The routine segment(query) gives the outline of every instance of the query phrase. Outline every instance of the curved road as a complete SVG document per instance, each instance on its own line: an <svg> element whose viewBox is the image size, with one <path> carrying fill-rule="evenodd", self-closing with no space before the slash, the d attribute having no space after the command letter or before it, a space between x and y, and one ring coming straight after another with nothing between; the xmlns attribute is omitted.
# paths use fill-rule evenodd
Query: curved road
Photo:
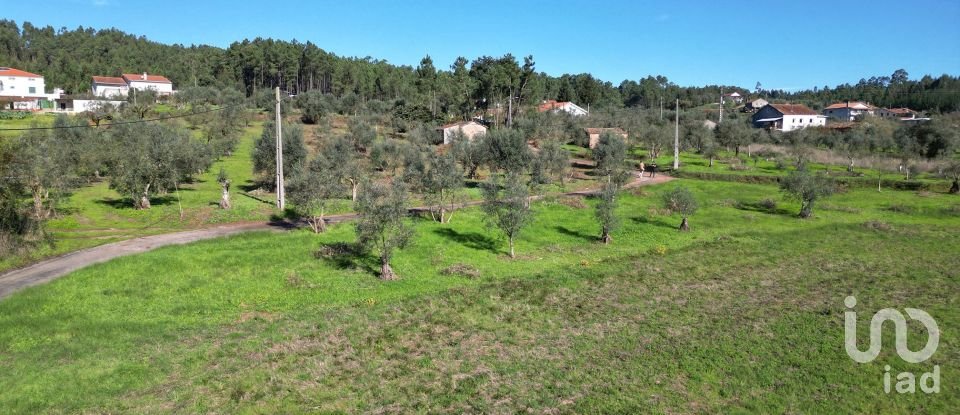
<svg viewBox="0 0 960 415"><path fill-rule="evenodd" d="M294 226L288 223L237 223L180 232L148 236L92 247L45 260L26 267L13 270L0 275L0 300L24 288L48 282L90 265L105 262L118 257L146 252L162 246L183 244L251 231L292 229ZM652 179L646 178L642 181L636 180L626 185L625 188L663 183L672 180L670 176L662 175ZM327 216L328 222L333 223L354 219L356 214ZM594 190L582 190L562 194L582 196L597 192ZM468 202L458 207L477 205L481 202ZM426 208L414 208L410 211L423 210Z"/></svg>

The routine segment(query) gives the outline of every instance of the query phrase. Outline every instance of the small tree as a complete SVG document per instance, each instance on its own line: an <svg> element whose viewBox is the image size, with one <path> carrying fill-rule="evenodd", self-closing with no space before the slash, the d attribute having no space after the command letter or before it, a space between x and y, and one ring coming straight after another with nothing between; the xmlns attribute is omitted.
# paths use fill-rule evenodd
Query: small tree
<svg viewBox="0 0 960 415"><path fill-rule="evenodd" d="M960 161L953 161L945 168L945 173L949 175L948 177L952 178L952 184L949 190L949 194L956 194L960 193Z"/></svg>
<svg viewBox="0 0 960 415"><path fill-rule="evenodd" d="M376 138L376 130L360 118L354 117L349 120L348 126L349 132L348 136L357 152L365 152L373 143Z"/></svg>
<svg viewBox="0 0 960 415"><path fill-rule="evenodd" d="M266 178L273 178L276 166L276 126L274 122L268 121L264 123L262 133L255 143L254 149L252 153L254 172L259 174L265 178L264 183L269 189L274 190L275 182ZM283 163L284 173L287 179L292 179L306 163L307 151L303 137L303 128L297 124L283 124L282 128L283 142Z"/></svg>
<svg viewBox="0 0 960 415"><path fill-rule="evenodd" d="M814 204L818 199L831 195L834 190L833 182L825 177L819 175L815 175L808 171L804 170L797 170L781 180L780 185L780 189L790 197L800 201L801 203L801 209L799 215L802 218L807 218L812 215Z"/></svg>
<svg viewBox="0 0 960 415"><path fill-rule="evenodd" d="M344 189L343 184L338 176L338 171L333 164L333 158L326 154L320 154L311 162L301 175L291 182L288 193L297 213L303 217L316 234L326 230L325 213L330 200L342 194Z"/></svg>
<svg viewBox="0 0 960 415"><path fill-rule="evenodd" d="M542 142L540 150L535 159L535 163L537 167L535 170L540 172L547 183L557 179L560 182L561 186L565 186L565 180L570 170L570 166L569 153L563 149L560 143L555 140L548 140Z"/></svg>
<svg viewBox="0 0 960 415"><path fill-rule="evenodd" d="M222 193L221 194L221 199L218 206L222 209L231 209L230 195L229 190L230 190L231 182L225 169L222 166L218 175L217 182L220 184Z"/></svg>
<svg viewBox="0 0 960 415"><path fill-rule="evenodd" d="M615 213L617 206L617 196L621 186L616 181L610 181L603 184L598 195L599 200L596 206L595 214L601 225L601 233L600 240L605 244L609 244L612 240L611 233L619 227L619 219Z"/></svg>
<svg viewBox="0 0 960 415"><path fill-rule="evenodd" d="M713 167L715 158L719 155L719 148L714 142L709 142L704 145L701 151L703 156L708 158L709 162L708 167Z"/></svg>
<svg viewBox="0 0 960 415"><path fill-rule="evenodd" d="M315 124L319 122L323 116L332 110L332 103L329 97L318 90L311 90L298 95L294 104L301 110L301 118L304 123L311 124Z"/></svg>
<svg viewBox="0 0 960 415"><path fill-rule="evenodd" d="M451 140L452 144L451 151L454 156L461 165L468 178L473 179L477 178L477 171L479 167L487 163L487 155L485 142L486 138L485 135L471 139L458 130L452 135Z"/></svg>
<svg viewBox="0 0 960 415"><path fill-rule="evenodd" d="M423 185L425 192L425 198L432 207L431 214L442 223L448 223L452 217L458 194L463 187L463 174L452 154L431 155L429 166L425 176Z"/></svg>
<svg viewBox="0 0 960 415"><path fill-rule="evenodd" d="M372 184L362 192L355 205L355 209L359 216L355 226L358 244L365 249L376 251L379 256L381 268L380 278L384 280L395 280L397 276L389 265L395 249L401 249L409 243L413 235L412 229L406 225L405 220L407 214L406 197L406 190L401 182L395 182L390 186L379 184Z"/></svg>
<svg viewBox="0 0 960 415"><path fill-rule="evenodd" d="M628 148L626 142L618 134L603 133L593 151L593 155L596 165L596 173L606 178L608 182L626 170L626 160Z"/></svg>
<svg viewBox="0 0 960 415"><path fill-rule="evenodd" d="M685 232L690 230L688 222L688 217L694 214L699 208L698 204L694 196L687 188L678 186L663 196L663 204L666 209L674 213L679 213L682 217L682 221L678 229Z"/></svg>
<svg viewBox="0 0 960 415"><path fill-rule="evenodd" d="M501 179L496 176L491 176L489 180L483 184L482 189L484 201L482 207L487 219L488 225L497 227L508 239L510 257L515 258L514 244L515 238L519 236L522 229L532 221L532 214L529 202L530 190L527 184L519 174L508 174L505 179Z"/></svg>

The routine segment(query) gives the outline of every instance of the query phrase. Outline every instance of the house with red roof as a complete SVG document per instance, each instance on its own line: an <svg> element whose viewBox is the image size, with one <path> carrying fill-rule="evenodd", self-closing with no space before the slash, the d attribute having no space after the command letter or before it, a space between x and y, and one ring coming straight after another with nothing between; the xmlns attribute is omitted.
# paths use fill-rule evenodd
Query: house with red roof
<svg viewBox="0 0 960 415"><path fill-rule="evenodd" d="M877 108L867 103L856 101L844 101L846 102L835 103L828 106L823 110L823 114L830 119L847 122L859 120L866 116L871 116L876 114Z"/></svg>
<svg viewBox="0 0 960 415"><path fill-rule="evenodd" d="M119 77L93 76L91 86L93 95L100 97L112 97L125 96L129 94L130 90L153 90L159 95L170 95L175 93L172 82L166 77L159 75L154 75L144 72L141 74L123 74Z"/></svg>
<svg viewBox="0 0 960 415"><path fill-rule="evenodd" d="M821 127L826 125L826 117L802 104L767 104L753 115L752 120L755 127L777 130L785 132L796 130L809 127Z"/></svg>
<svg viewBox="0 0 960 415"><path fill-rule="evenodd" d="M43 106L43 101L47 100L48 96L45 92L45 83L44 76L9 67L0 67L0 108L4 109L19 110L40 110Z"/></svg>
<svg viewBox="0 0 960 415"><path fill-rule="evenodd" d="M577 105L571 102L561 102L554 100L544 100L538 105L537 112L545 112L549 111L558 112L564 112L574 116L581 116L588 115L588 111Z"/></svg>

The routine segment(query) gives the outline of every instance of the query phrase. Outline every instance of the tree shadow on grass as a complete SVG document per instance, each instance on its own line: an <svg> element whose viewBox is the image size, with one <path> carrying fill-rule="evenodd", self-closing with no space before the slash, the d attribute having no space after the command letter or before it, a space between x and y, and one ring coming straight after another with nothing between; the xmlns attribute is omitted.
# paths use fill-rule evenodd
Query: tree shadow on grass
<svg viewBox="0 0 960 415"><path fill-rule="evenodd" d="M562 234L575 237L580 238L586 241L595 242L599 239L597 236L591 235L581 232L573 230L561 225L554 226L555 230Z"/></svg>
<svg viewBox="0 0 960 415"><path fill-rule="evenodd" d="M494 239L482 234L474 232L461 233L455 230L448 228L439 228L434 230L434 233L470 248L480 250L486 250L494 253L498 253L497 247L497 243Z"/></svg>
<svg viewBox="0 0 960 415"><path fill-rule="evenodd" d="M115 209L135 209L132 200L129 198L104 198L94 201L96 203L108 206ZM163 206L177 203L177 199L175 195L165 195L163 196L150 197L150 203L152 207L157 206Z"/></svg>
<svg viewBox="0 0 960 415"><path fill-rule="evenodd" d="M339 242L322 244L318 250L314 254L316 258L324 261L339 269L345 270L358 269L373 275L379 275L379 270L372 266L376 261L367 254L355 243Z"/></svg>
<svg viewBox="0 0 960 415"><path fill-rule="evenodd" d="M738 202L735 206L736 209L745 211L770 214L784 216L796 216L796 213L786 209L770 205L769 202L760 201L758 202Z"/></svg>
<svg viewBox="0 0 960 415"><path fill-rule="evenodd" d="M679 226L679 221L675 224L673 224L661 219L655 219L643 216L639 216L641 217L636 217L629 219L633 222L637 224L647 224L665 228L673 229L677 229Z"/></svg>

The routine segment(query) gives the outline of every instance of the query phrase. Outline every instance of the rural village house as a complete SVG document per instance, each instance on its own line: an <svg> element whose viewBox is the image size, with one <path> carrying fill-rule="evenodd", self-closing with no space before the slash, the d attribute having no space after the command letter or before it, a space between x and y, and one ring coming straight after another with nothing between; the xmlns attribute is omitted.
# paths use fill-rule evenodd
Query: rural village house
<svg viewBox="0 0 960 415"><path fill-rule="evenodd" d="M577 105L571 102L560 102L553 100L544 100L537 108L538 112L545 112L549 111L558 112L565 112L574 116L583 116L588 115L588 111Z"/></svg>
<svg viewBox="0 0 960 415"><path fill-rule="evenodd" d="M92 77L92 94L99 97L109 97L126 96L131 89L136 90L152 90L156 91L158 95L170 95L175 93L172 82L164 76L158 75L152 75L145 72L141 74L124 74L120 77L108 77L96 76Z"/></svg>
<svg viewBox="0 0 960 415"><path fill-rule="evenodd" d="M438 130L442 131L443 140L443 144L450 144L453 136L456 131L461 131L468 140L472 140L479 135L485 134L487 132L487 128L483 125L475 121L468 121L448 124L441 126Z"/></svg>
<svg viewBox="0 0 960 415"><path fill-rule="evenodd" d="M809 127L822 126L826 125L826 117L819 114L815 111L801 104L768 104L759 110L752 118L755 127L779 130L785 132L796 130Z"/></svg>
<svg viewBox="0 0 960 415"><path fill-rule="evenodd" d="M50 105L49 102L60 95L60 91L56 90L51 94L46 94L44 76L9 67L0 67L0 108L15 110L39 110Z"/></svg>
<svg viewBox="0 0 960 415"><path fill-rule="evenodd" d="M625 140L627 140L628 136L626 132L620 128L584 128L584 131L588 139L587 142L589 148L594 148L598 143L602 134L607 133L618 135Z"/></svg>
<svg viewBox="0 0 960 415"><path fill-rule="evenodd" d="M867 103L856 101L847 101L840 103L835 103L827 107L823 110L823 114L831 119L841 121L854 121L869 115L874 115L877 108Z"/></svg>

